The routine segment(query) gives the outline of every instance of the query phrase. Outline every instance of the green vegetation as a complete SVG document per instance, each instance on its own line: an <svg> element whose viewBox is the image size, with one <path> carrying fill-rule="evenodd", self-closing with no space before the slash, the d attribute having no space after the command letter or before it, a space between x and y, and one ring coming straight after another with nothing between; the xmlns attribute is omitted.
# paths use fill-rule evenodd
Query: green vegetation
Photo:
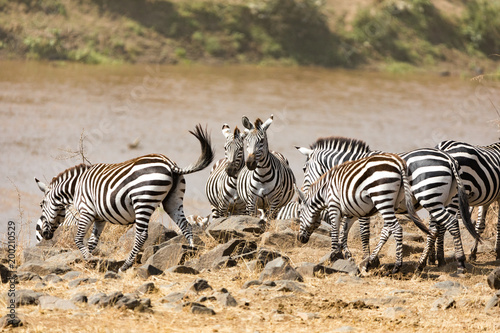
<svg viewBox="0 0 500 333"><path fill-rule="evenodd" d="M225 2L221 0L207 1L98 0L86 1L64 0L0 0L0 56L4 58L21 58L79 61L92 64L116 62L145 62L168 63L184 62L312 65L330 67L355 67L382 62L389 71L403 72L412 71L421 66L432 66L444 62L456 62L458 58L474 63L486 59L499 60L491 54L500 53L500 1L474 0L467 1L459 13L444 13L429 0L377 0L368 8L360 8L347 29L344 15L326 10L324 2L315 0L255 0L251 2L237 1Z"/></svg>

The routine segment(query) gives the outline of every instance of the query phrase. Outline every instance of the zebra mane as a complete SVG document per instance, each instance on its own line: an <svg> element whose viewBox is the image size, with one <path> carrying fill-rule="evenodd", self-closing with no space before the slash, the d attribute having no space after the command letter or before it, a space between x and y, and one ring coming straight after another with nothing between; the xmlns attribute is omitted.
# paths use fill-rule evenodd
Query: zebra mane
<svg viewBox="0 0 500 333"><path fill-rule="evenodd" d="M76 165L65 170L60 173L52 179L51 184L55 184L59 179L64 179L67 174L79 174L90 167L90 165L83 163Z"/></svg>
<svg viewBox="0 0 500 333"><path fill-rule="evenodd" d="M352 151L365 152L367 153L371 151L369 145L365 142L361 140L349 138L331 136L333 137L320 138L310 146L311 149L316 150L326 150L343 151L347 152Z"/></svg>

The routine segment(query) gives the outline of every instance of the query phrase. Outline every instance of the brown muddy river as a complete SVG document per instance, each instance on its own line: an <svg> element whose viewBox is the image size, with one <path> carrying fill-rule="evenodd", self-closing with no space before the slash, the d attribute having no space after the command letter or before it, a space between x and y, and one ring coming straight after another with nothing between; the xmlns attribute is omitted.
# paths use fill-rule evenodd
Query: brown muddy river
<svg viewBox="0 0 500 333"><path fill-rule="evenodd" d="M274 113L274 121L269 130L270 148L283 153L289 160L299 183L302 182L301 168L304 158L293 146L307 146L319 137L334 135L363 139L374 149L396 152L431 146L444 139L453 139L484 145L497 141L499 136L497 122L500 118L494 106L500 110L500 84L496 82L479 82L457 77L441 77L433 74L404 76L367 72L302 68L227 67L132 65L98 66L0 61L0 113L2 130L0 134L1 148L0 161L0 230L3 235L8 219L23 223L23 236L34 240L34 226L39 216L39 202L43 196L33 180L35 176L47 182L61 171L82 161L79 156L71 158L78 149L83 133L85 154L90 162L118 162L148 153L164 153L183 167L195 161L200 152L197 140L187 132L198 123L206 124L211 131L218 159L223 156L223 137L220 130L223 123L241 127L241 116L246 115L252 120L260 116L264 120ZM204 184L210 169L187 176L187 189L185 201L186 214L209 214L210 208L204 193ZM135 141L140 143L134 150L128 147ZM165 214L162 221L169 224L169 219Z"/></svg>

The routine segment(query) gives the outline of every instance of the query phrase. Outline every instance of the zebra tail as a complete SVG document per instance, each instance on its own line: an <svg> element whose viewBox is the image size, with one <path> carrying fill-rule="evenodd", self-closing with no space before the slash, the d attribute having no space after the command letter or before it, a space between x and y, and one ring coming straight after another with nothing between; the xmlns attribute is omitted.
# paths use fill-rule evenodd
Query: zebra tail
<svg viewBox="0 0 500 333"><path fill-rule="evenodd" d="M202 170L210 165L214 159L215 153L211 143L211 139L208 133L206 127L204 130L199 123L196 127L194 131L188 131L192 134L199 140L201 147L202 152L199 158L196 163L192 164L185 168L174 167L174 172L181 175L192 173Z"/></svg>
<svg viewBox="0 0 500 333"><path fill-rule="evenodd" d="M469 207L468 197L466 193L465 188L459 173L460 167L457 161L450 156L450 165L457 183L458 196L459 204L459 209L462 220L464 225L471 235L478 241L482 243L482 240L480 236L477 232L474 225L471 220L471 216L470 212Z"/></svg>
<svg viewBox="0 0 500 333"><path fill-rule="evenodd" d="M417 214L413 205L413 201L411 187L410 183L407 176L407 167L405 163L401 169L401 171L403 182L405 198L407 213L416 226L426 234L430 234L430 231Z"/></svg>

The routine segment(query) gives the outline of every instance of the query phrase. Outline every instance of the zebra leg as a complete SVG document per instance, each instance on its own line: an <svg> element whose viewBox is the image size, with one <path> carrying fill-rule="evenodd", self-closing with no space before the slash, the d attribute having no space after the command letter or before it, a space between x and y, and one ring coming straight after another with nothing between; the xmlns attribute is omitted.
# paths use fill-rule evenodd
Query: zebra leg
<svg viewBox="0 0 500 333"><path fill-rule="evenodd" d="M485 206L480 206L478 209L478 216L476 222L475 228L479 235L480 235L484 232L485 226L485 221L489 205L483 205ZM478 240L475 239L472 247L470 251L469 260L473 262L474 261L476 261L477 257L478 244L479 244Z"/></svg>
<svg viewBox="0 0 500 333"><path fill-rule="evenodd" d="M169 193L162 203L163 207L166 212L176 224L180 229L182 233L188 242L190 247L194 247L193 234L190 225L186 220L184 211L183 206L183 195L185 192L185 180L183 176L179 176L178 183L174 190Z"/></svg>
<svg viewBox="0 0 500 333"><path fill-rule="evenodd" d="M427 241L426 246L428 246L427 264L431 265L435 265L436 263L436 239L432 238L429 238L429 236L427 236ZM429 223L430 228L434 228L437 230L436 222L431 215ZM431 239L435 239L433 240L431 242Z"/></svg>
<svg viewBox="0 0 500 333"><path fill-rule="evenodd" d="M375 249L372 254L363 260L360 265L360 270L364 272L366 272L371 266L372 261L377 257L381 249L386 242L389 237L390 236L393 229L392 225L387 223L384 223L384 225L381 231L381 233L379 241Z"/></svg>
<svg viewBox="0 0 500 333"><path fill-rule="evenodd" d="M339 246L339 235L338 228L340 223L341 217L340 211L336 208L332 206L328 206L328 215L330 223L331 229L330 233L331 239L331 249L330 260L332 263L339 259L343 259L342 252Z"/></svg>
<svg viewBox="0 0 500 333"><path fill-rule="evenodd" d="M95 220L93 229L92 234L87 243L88 248L90 253L93 253L98 243L99 239L104 227L105 223L104 221L96 221Z"/></svg>
<svg viewBox="0 0 500 333"><path fill-rule="evenodd" d="M446 265L445 257L444 252L444 240L446 229L443 225L439 224L437 224L437 228L438 232L436 243L436 257L438 264L437 262L438 267L442 267L442 266ZM460 242L460 247L461 245L461 240ZM459 236L460 238L460 233ZM463 247L462 250L463 252Z"/></svg>
<svg viewBox="0 0 500 333"><path fill-rule="evenodd" d="M430 220L430 225L429 229L431 233L427 235L427 239L425 247L423 252L421 255L417 265L416 273L422 272L426 265L426 261L428 256L429 256L429 252L431 248L434 248L434 244L435 244L438 231L437 231L435 223L433 219Z"/></svg>
<svg viewBox="0 0 500 333"><path fill-rule="evenodd" d="M342 253L345 259L352 260L352 254L349 249L347 245L347 240L349 231L353 223L353 219L345 217L342 219L339 237L341 243Z"/></svg>
<svg viewBox="0 0 500 333"><path fill-rule="evenodd" d="M362 217L357 220L359 221L360 235L362 245L363 255L363 259L367 259L370 255L370 218L366 217ZM380 263L378 256L375 256L370 262L370 267L373 268L379 267Z"/></svg>
<svg viewBox="0 0 500 333"><path fill-rule="evenodd" d="M75 236L75 243L77 247L81 252L84 258L85 259L89 259L91 256L89 249L85 246L84 242L84 238L94 219L92 216L83 212L80 212L80 219L78 223L78 227Z"/></svg>
<svg viewBox="0 0 500 333"><path fill-rule="evenodd" d="M138 253L142 248L148 236L148 223L139 223L136 219L136 225L134 245L129 255L129 256L119 270L121 272L125 271L132 266Z"/></svg>
<svg viewBox="0 0 500 333"><path fill-rule="evenodd" d="M395 274L399 272L402 266L403 262L403 230L401 224L396 221L396 222L392 224L392 233L396 243L396 259L394 267L391 274Z"/></svg>

